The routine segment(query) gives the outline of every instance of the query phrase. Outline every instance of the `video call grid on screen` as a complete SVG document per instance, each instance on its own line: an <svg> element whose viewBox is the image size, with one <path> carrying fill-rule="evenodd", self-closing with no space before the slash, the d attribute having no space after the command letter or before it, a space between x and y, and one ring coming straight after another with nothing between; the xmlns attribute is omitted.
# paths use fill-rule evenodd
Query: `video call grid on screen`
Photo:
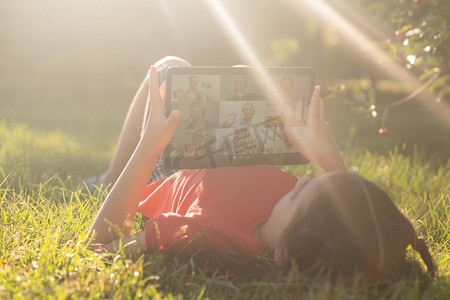
<svg viewBox="0 0 450 300"><path fill-rule="evenodd" d="M174 136L164 153L164 162L166 167L175 169L186 168L211 168L227 166L239 166L259 164L271 164L282 165L307 163L306 159L300 155L288 141L283 129L288 126L299 133L304 132L309 105L314 83L313 68L262 68L240 67L176 67L168 69L166 81L166 102L168 113L175 108L181 112L182 117Z"/></svg>

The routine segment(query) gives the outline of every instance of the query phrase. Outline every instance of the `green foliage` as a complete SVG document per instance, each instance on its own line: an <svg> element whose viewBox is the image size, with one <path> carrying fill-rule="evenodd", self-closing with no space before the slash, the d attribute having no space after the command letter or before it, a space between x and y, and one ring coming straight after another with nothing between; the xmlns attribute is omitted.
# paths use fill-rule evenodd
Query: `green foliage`
<svg viewBox="0 0 450 300"><path fill-rule="evenodd" d="M362 104L355 98L348 98L336 97L334 91L324 94L326 101L325 118L330 124L340 149L350 151L354 149L365 148L386 156L395 147L402 149L402 153L411 155L417 150L424 158L431 158L436 164L445 163L449 160L450 139L447 138L448 130L433 113L427 111L412 101L390 109L388 114L384 114L382 110L375 109L375 102L367 101ZM378 101L376 106L390 103L393 99L400 99L406 92L401 84L388 81L377 81L377 97L385 101ZM373 90L370 80L348 80L343 82L349 93L357 90L366 95L370 95L369 91ZM388 133L384 136L379 133L380 123L384 123L383 127L388 128ZM414 145L419 145L415 150Z"/></svg>
<svg viewBox="0 0 450 300"><path fill-rule="evenodd" d="M372 39L385 56L377 62L384 63L387 68L393 68L399 76L397 86L386 87L386 81L372 73L357 80L341 80L332 82L328 88L326 98L334 100L344 106L377 122L378 126L377 131L384 137L395 126L388 120L393 118L393 108L401 107L404 111L410 111L412 107L404 104L413 100L429 108L446 111L450 93L450 25L448 16L450 15L450 1L443 0L348 0L348 5L358 7L362 10L369 10L372 16L365 25L370 24ZM403 97L393 98L385 96L393 89L402 90ZM445 114L440 117L441 122L445 124ZM431 116L427 121L433 120L437 116ZM439 102L445 102L441 107ZM397 90L396 94L401 95ZM380 28L371 28L376 26Z"/></svg>
<svg viewBox="0 0 450 300"><path fill-rule="evenodd" d="M450 94L450 17L450 3L446 0L399 0L395 1L385 0L381 1L369 0L361 0L364 4L369 4L371 9L377 17L387 23L393 30L391 37L386 40L385 44L390 50L394 58L405 65L409 69L413 72L417 72L421 74L421 80L426 80L435 74L437 75L428 89L436 94L438 102L448 98Z"/></svg>
<svg viewBox="0 0 450 300"><path fill-rule="evenodd" d="M382 288L383 283L369 284L356 280L350 286L339 283L334 287L329 283L304 278L294 270L288 277L271 281L238 278L232 274L208 275L197 269L192 270L189 265L175 258L168 261L161 252L149 253L136 259L128 258L120 252L106 257L90 251L84 247L83 242L92 221L104 198L104 194L85 195L76 190L67 190L59 179L51 180L34 189L23 188L18 190L11 184L22 174L7 177L8 170L2 169L0 181L0 215L2 219L0 251L0 279L2 283L0 298L112 298L116 299L147 298L226 299L298 298L315 299L395 299L414 298L432 299L443 298L449 295L448 282L450 271L449 257L450 199L447 193L450 188L450 163L435 170L419 156L409 158L394 150L387 156L380 156L367 152L359 154L348 153L346 157L351 170L359 173L385 188L413 221L420 234L425 235L440 269L438 278L423 291L416 276ZM315 175L320 173L319 168L310 165L299 167L288 167L289 171L298 175L306 174ZM407 255L418 260L417 254L412 251Z"/></svg>
<svg viewBox="0 0 450 300"><path fill-rule="evenodd" d="M291 38L283 38L279 39L275 39L270 42L270 47L274 55L274 60L278 65L282 65L289 61L295 55L299 53L300 47L298 40Z"/></svg>

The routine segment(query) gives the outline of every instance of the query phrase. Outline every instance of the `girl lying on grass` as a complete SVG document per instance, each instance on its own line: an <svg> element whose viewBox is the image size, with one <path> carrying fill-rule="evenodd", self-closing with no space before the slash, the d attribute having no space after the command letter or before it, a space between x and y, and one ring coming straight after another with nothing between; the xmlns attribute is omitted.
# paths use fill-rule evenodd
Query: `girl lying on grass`
<svg viewBox="0 0 450 300"><path fill-rule="evenodd" d="M289 267L294 263L303 274L313 276L321 272L341 276L351 276L359 271L370 278L375 278L406 265L406 248L410 245L419 252L426 264L429 272L435 269L423 238L418 238L410 222L406 219L387 195L372 183L359 176L348 172L324 118L324 105L320 95L320 88L316 87L312 95L305 133L301 135L288 131L289 140L301 154L324 169L326 173L314 178L298 178L283 171L276 166L264 165L197 170L181 170L167 177L148 185L152 168L173 135L180 118L180 112L174 110L166 117L164 101L164 85L159 89L157 70L153 65L150 69L149 89L147 100L150 109L140 139L132 137L132 132L138 132L139 122L134 119L139 111L144 115L145 107L142 92L144 85L138 91L126 121L112 165L100 180L114 183L93 224L87 239L91 245L99 245L111 252L117 251L121 244L127 245L124 251L128 253L142 253L151 249L162 249L170 251L191 251L208 248L214 252L229 253L243 258L259 255L271 256L279 267ZM149 218L143 231L130 235L130 225L137 211L142 213ZM134 151L119 176L120 163L127 152L126 148L137 143ZM118 228L125 228L123 232L118 232Z"/></svg>

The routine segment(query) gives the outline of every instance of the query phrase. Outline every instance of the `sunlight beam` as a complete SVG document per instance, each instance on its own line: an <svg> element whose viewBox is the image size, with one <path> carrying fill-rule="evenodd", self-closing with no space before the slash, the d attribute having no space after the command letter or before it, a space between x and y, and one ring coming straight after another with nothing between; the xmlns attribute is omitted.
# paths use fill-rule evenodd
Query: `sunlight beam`
<svg viewBox="0 0 450 300"><path fill-rule="evenodd" d="M232 19L223 6L218 0L210 0L206 1L210 6L211 11L217 15L220 22L219 23L222 27L225 33L228 37L235 47L238 53L243 57L244 61L251 66L262 66L261 62L254 51ZM267 91L270 95L274 95L276 100L279 100L283 98L280 93L280 91L268 74L267 72L263 71L259 72L257 78L261 81L260 84L261 86L266 87Z"/></svg>
<svg viewBox="0 0 450 300"><path fill-rule="evenodd" d="M162 9L167 23L166 25L170 30L171 34L171 38L177 41L177 45L185 50L187 48L186 41L182 36L180 30L178 22L175 18L174 14L172 13L171 8L169 5L169 2L161 0L159 2L159 3Z"/></svg>
<svg viewBox="0 0 450 300"><path fill-rule="evenodd" d="M301 16L304 12L304 8L307 7L317 14L323 20L330 22L341 34L341 36L345 38L349 44L353 45L357 49L361 49L369 59L374 59L376 62L379 58L386 57L386 54L375 46L373 42L368 38L358 29L322 0L307 1L299 0L291 0L289 2L294 10ZM450 130L450 108L448 104L444 103L437 105L435 102L436 96L426 91L417 96L418 103L431 112ZM391 60L390 62L383 66L379 63L376 64L377 67L392 78L405 83L414 90L418 88L423 84L400 64Z"/></svg>
<svg viewBox="0 0 450 300"><path fill-rule="evenodd" d="M212 11L217 15L222 22L219 23L223 28L228 37L234 44L239 54L243 57L247 64L254 66L262 66L261 62L245 38L241 33L239 29L229 15L221 3L217 0L210 0L206 1L210 6Z"/></svg>

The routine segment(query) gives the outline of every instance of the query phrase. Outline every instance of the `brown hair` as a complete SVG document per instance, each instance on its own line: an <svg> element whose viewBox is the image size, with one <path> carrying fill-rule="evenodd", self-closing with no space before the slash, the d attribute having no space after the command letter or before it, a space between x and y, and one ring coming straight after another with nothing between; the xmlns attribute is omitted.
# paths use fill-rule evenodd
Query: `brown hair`
<svg viewBox="0 0 450 300"><path fill-rule="evenodd" d="M412 225L408 220L399 210L387 194L372 183L357 175L346 172L338 172L330 174L324 178L321 192L305 211L299 210L296 215L280 238L277 247L277 251L283 251L287 259L284 267L290 267L293 262L302 274L309 276L314 276L324 272L333 276L352 277L356 272L360 272L369 278L377 278L390 272L403 267L406 263L406 248L410 245L419 252L427 267L428 271L432 276L435 268L427 247L422 238L418 238Z"/></svg>

